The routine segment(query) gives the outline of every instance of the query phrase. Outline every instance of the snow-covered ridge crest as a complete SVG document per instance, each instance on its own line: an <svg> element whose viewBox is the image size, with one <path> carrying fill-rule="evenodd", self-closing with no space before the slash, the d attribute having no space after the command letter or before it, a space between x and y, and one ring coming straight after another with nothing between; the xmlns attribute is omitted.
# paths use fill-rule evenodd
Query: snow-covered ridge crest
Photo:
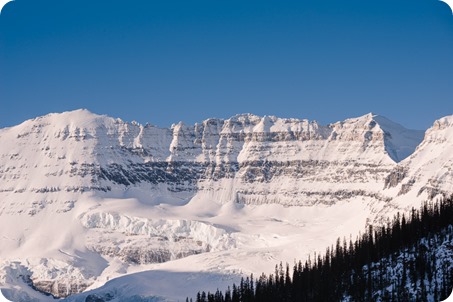
<svg viewBox="0 0 453 302"><path fill-rule="evenodd" d="M180 122L169 129L126 122L103 115L96 115L84 109L58 114L49 114L0 131L0 157L0 170L3 182L0 191L7 193L4 199L14 201L15 191L26 194L43 193L47 195L29 197L38 205L37 209L21 209L25 212L36 213L51 200L59 200L72 191L76 196L65 200L65 204L70 205L80 192L92 191L107 192L117 187L125 187L145 184L158 185L165 184L171 193L184 192L192 194L203 188L220 198L216 192L234 185L234 191L239 192L245 202L252 199L259 203L260 197L274 192L267 200L277 200L284 195L289 204L293 204L302 191L314 191L299 184L302 178L304 183L318 183L338 179L341 167L359 165L369 174L375 169L377 174L371 182L380 182L397 162L412 152L421 139L421 132L407 129L382 117L370 114L324 126L313 121L243 114L227 119L208 119L201 123L190 126ZM347 171L347 183L361 183L370 181L358 169ZM293 187L281 186L276 183L287 183L288 178L294 180ZM321 174L318 167L320 162L330 167ZM221 179L235 180L228 185L218 183ZM271 185L265 190L260 183L275 184L275 188ZM331 188L332 192L344 189L345 184L341 184L341 188ZM5 201L3 211L10 211ZM56 211L69 210L66 205ZM330 195L324 191L321 196ZM316 203L315 199L306 202Z"/></svg>
<svg viewBox="0 0 453 302"><path fill-rule="evenodd" d="M453 127L453 115L448 115L450 116L446 116L435 121L433 127L434 128L442 129L448 127Z"/></svg>
<svg viewBox="0 0 453 302"><path fill-rule="evenodd" d="M280 118L273 116L266 116L262 117L251 114L240 114L225 120L221 119L211 118L191 126L183 123L173 124L170 129L160 128L148 124L144 126L135 122L129 123L103 115L94 114L85 109L61 113L53 113L24 122L20 125L3 130L3 134L14 133L19 138L31 134L44 134L46 138L52 135L63 140L69 138L96 138L101 141L104 136L110 137L114 136L122 147L152 149L152 145L157 145L165 144L165 155L154 152L153 157L162 159L164 155L170 156L173 150L184 147L180 144L188 144L196 148L207 139L217 138L217 143L221 143L221 138L233 134L241 141L252 141L260 138L255 135L261 135L266 140L266 134L277 134L267 139L276 140L311 140L315 139L330 140L348 140L361 139L357 135L383 134L382 131L389 135L404 132L406 140L405 147L413 151L421 139L420 131L409 130L383 117L370 113L358 118L353 118L325 126L320 125L315 121L302 120L291 118ZM390 147L399 147L396 138ZM362 133L364 129L371 133ZM362 138L369 139L368 135ZM182 136L186 140L181 140ZM397 161L402 159L397 157Z"/></svg>

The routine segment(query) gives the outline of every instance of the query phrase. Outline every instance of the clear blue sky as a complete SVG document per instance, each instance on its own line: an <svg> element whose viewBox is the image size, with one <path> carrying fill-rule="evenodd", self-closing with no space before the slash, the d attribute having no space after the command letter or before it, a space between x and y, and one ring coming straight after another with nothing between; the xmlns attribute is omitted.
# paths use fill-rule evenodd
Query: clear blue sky
<svg viewBox="0 0 453 302"><path fill-rule="evenodd" d="M437 0L329 0L265 1L229 0L191 1L78 0L17 0L6 4L0 16L0 127L10 126L39 115L81 108L131 121L167 126L181 120L192 123L211 117L226 118L238 113L250 112L255 114L314 119L324 124L372 112L379 113L410 128L425 129L437 118L453 114L453 16L448 6Z"/></svg>

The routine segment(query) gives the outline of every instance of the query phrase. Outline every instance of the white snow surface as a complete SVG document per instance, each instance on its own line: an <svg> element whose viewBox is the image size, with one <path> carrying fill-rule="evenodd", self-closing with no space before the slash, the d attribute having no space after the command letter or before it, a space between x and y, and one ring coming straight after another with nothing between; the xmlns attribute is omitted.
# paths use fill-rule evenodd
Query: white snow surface
<svg viewBox="0 0 453 302"><path fill-rule="evenodd" d="M201 290L223 289L247 274L271 273L277 263L301 260L334 244L338 237L355 238L367 223L379 223L399 211L409 210L427 198L453 192L453 121L453 115L439 120L425 133L407 129L381 116L370 114L325 126L311 121L245 114L226 119L209 119L193 126L178 123L167 129L133 123L94 114L84 109L58 114L49 114L0 131L0 285L6 298L16 301L54 301L32 288L30 282L39 289L60 296L71 294L66 301L83 301L88 294L111 295L115 301L181 301Z"/></svg>

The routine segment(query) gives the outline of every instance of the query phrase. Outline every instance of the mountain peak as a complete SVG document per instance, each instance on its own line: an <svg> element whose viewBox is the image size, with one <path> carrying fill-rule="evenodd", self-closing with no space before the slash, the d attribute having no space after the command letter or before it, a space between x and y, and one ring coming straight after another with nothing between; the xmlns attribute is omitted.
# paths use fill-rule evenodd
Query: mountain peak
<svg viewBox="0 0 453 302"><path fill-rule="evenodd" d="M453 115L448 115L450 116L446 116L439 119L434 122L432 127L430 128L433 129L443 129L451 127L453 127Z"/></svg>
<svg viewBox="0 0 453 302"><path fill-rule="evenodd" d="M36 123L45 125L49 124L56 128L95 128L103 124L109 124L117 122L123 122L120 119L116 120L106 115L102 115L96 114L86 109L77 109L75 110L62 112L60 113L50 113L46 115L35 118L24 122L21 126L24 127L28 127L36 124Z"/></svg>
<svg viewBox="0 0 453 302"><path fill-rule="evenodd" d="M411 155L422 141L423 140L425 131L421 130L416 130L408 129L401 125L383 116L375 115L373 119L384 133L384 141L386 146L386 150L391 158L396 162L399 162Z"/></svg>
<svg viewBox="0 0 453 302"><path fill-rule="evenodd" d="M368 124L371 122L376 122L376 120L382 117L378 114L371 112L364 115L347 119L342 122L347 123L351 123Z"/></svg>
<svg viewBox="0 0 453 302"><path fill-rule="evenodd" d="M67 118L68 117L74 117L89 118L93 118L101 116L106 116L104 115L99 115L94 113L89 110L84 108L79 108L81 109L78 109L66 111L59 113L50 113L46 115L37 118L49 117L53 117L58 116Z"/></svg>
<svg viewBox="0 0 453 302"><path fill-rule="evenodd" d="M343 129L343 131L347 129L348 133L362 132L367 136L372 134L383 139L385 150L391 159L395 162L399 162L406 158L414 152L416 148L421 142L424 136L424 131L414 130L408 129L397 123L381 115L380 115L371 112L362 116L354 118L350 118L330 125L333 129Z"/></svg>

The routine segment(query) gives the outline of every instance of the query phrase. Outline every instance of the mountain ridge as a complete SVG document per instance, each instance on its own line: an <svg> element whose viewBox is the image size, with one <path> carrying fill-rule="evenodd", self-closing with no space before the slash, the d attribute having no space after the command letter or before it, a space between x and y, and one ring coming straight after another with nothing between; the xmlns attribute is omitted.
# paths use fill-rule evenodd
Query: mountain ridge
<svg viewBox="0 0 453 302"><path fill-rule="evenodd" d="M371 114L323 126L307 120L285 119L270 116L262 117L251 114L237 115L229 119L209 119L201 123L190 126L181 123L175 124L169 129L130 123L103 115L96 115L84 109L58 114L51 114L33 119L16 126L0 132L0 139L9 141L0 151L4 158L10 157L7 166L18 160L18 164L4 170L4 179L9 177L12 187L3 189L17 191L44 191L48 190L83 191L110 191L113 186L128 186L142 183L165 184L167 179L175 179L174 186L168 190L175 192L194 192L214 182L215 191L231 196L217 180L224 179L233 179L237 182L236 187L243 187L242 191L248 191L246 187L250 182L269 183L272 177L285 173L301 174L301 168L306 176L317 182L315 175L317 161L341 170L341 162L346 166L356 164L366 169L390 170L401 153L415 148L421 138L421 132L409 130L384 118ZM403 146L394 143L393 137L403 137L400 133L407 134ZM349 177L352 183L362 182L359 175ZM251 199L243 192L239 192L248 203ZM323 177L330 180L333 174L329 173ZM377 121L384 121L384 130ZM52 182L52 189L43 182ZM17 172L23 167L25 173ZM268 165L267 169L261 169L263 165ZM21 181L14 181L20 175Z"/></svg>
<svg viewBox="0 0 453 302"><path fill-rule="evenodd" d="M26 121L16 126L0 129L0 229L1 262L0 285L10 288L23 287L30 283L41 291L63 297L103 285L107 280L134 272L158 270L181 271L177 266L191 267L190 274L227 272L226 279L230 280L241 271L259 273L272 270L275 259L289 260L323 249L338 237L353 236L366 224L379 224L399 210L407 210L425 200L453 193L453 156L448 152L453 145L453 116L448 116L435 122L425 135L418 130L411 130L373 113L322 126L314 121L242 114L228 119L207 119L192 126L179 122L166 129L91 113L84 109L57 114L51 114ZM19 286L10 280L25 274L29 280ZM199 269L192 268L194 262Z"/></svg>

